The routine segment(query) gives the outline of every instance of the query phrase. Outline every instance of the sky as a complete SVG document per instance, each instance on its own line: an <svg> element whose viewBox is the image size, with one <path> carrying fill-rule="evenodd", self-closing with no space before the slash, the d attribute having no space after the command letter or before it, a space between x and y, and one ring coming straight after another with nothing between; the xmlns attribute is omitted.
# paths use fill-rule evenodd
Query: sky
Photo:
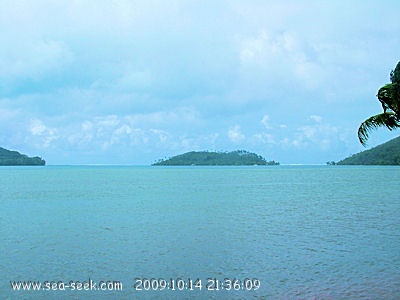
<svg viewBox="0 0 400 300"><path fill-rule="evenodd" d="M50 164L115 164L148 165L160 159L190 151L230 151L243 149L284 164L323 164L328 161L336 161L366 149L358 142L357 129L362 121L383 111L376 97L378 88L391 81L389 75L400 59L400 1L342 0L323 1L211 0L170 0L166 1L118 0L0 0L0 146L32 156L41 156ZM398 136L398 131L390 132L383 128L371 133L367 149Z"/></svg>

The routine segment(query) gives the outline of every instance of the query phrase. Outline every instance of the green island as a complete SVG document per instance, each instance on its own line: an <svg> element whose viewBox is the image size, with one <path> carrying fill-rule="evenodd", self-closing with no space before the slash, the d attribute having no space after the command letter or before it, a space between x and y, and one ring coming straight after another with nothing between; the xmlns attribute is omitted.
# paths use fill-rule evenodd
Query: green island
<svg viewBox="0 0 400 300"><path fill-rule="evenodd" d="M357 154L355 154L336 163L338 165L400 165L400 136L387 142L377 146L368 150L363 151Z"/></svg>
<svg viewBox="0 0 400 300"><path fill-rule="evenodd" d="M45 165L45 160L39 157L29 157L16 151L11 151L0 147L0 166L41 166Z"/></svg>
<svg viewBox="0 0 400 300"><path fill-rule="evenodd" d="M189 166L193 165L198 166L234 166L257 165L279 165L279 162L271 161L266 161L266 159L259 155L243 150L236 150L238 151L226 152L192 151L166 159L162 159L152 164L154 166Z"/></svg>

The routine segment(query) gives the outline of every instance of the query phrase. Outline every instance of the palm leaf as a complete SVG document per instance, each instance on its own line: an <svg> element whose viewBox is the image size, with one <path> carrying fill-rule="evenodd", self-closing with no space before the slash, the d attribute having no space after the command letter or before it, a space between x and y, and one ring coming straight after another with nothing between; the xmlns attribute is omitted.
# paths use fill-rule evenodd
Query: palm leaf
<svg viewBox="0 0 400 300"><path fill-rule="evenodd" d="M385 113L388 109L398 114L399 116L400 112L400 85L396 83L397 84L388 84L379 89L377 96L382 105Z"/></svg>
<svg viewBox="0 0 400 300"><path fill-rule="evenodd" d="M400 127L400 120L396 118L396 114L392 112L384 112L386 113L379 114L371 117L364 121L360 126L358 130L358 136L359 140L363 146L366 146L366 142L369 136L370 131L382 126L386 127L390 130L392 130Z"/></svg>

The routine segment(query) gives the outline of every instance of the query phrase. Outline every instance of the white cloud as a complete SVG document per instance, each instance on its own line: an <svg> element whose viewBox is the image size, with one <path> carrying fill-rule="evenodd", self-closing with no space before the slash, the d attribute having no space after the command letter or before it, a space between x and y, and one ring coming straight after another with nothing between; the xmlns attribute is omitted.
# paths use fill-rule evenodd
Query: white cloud
<svg viewBox="0 0 400 300"><path fill-rule="evenodd" d="M167 142L170 137L170 133L164 130L156 129L150 129L150 132L155 135L158 136L159 142L163 144Z"/></svg>
<svg viewBox="0 0 400 300"><path fill-rule="evenodd" d="M238 144L242 143L245 139L245 135L242 133L239 125L235 125L233 128L229 129L228 134L228 138L229 136L230 141L236 144Z"/></svg>
<svg viewBox="0 0 400 300"><path fill-rule="evenodd" d="M132 129L129 125L125 124L121 126L114 131L114 134L119 135L128 135L132 133Z"/></svg>
<svg viewBox="0 0 400 300"><path fill-rule="evenodd" d="M46 127L41 120L36 119L31 121L30 132L34 135L42 135L47 129Z"/></svg>
<svg viewBox="0 0 400 300"><path fill-rule="evenodd" d="M316 149L320 149L324 151L329 150L332 144L332 143L345 142L341 138L341 134L336 126L332 126L326 123L321 123L322 118L318 117L317 120L317 124L313 125L302 126L298 128L294 139L292 143L295 147L304 149L310 147Z"/></svg>
<svg viewBox="0 0 400 300"><path fill-rule="evenodd" d="M262 31L258 36L245 38L242 42L242 47L240 53L241 61L246 64L263 64L267 65L273 63L276 58L282 59L284 56L289 54L288 60L304 60L304 55L299 48L298 42L292 33L288 32L277 33L273 34Z"/></svg>
<svg viewBox="0 0 400 300"><path fill-rule="evenodd" d="M261 121L261 122L264 126L267 129L271 129L271 126L269 124L269 119L270 119L269 115L264 115Z"/></svg>
<svg viewBox="0 0 400 300"><path fill-rule="evenodd" d="M312 115L311 114L310 119L318 123L321 123L322 121L322 117L317 115Z"/></svg>
<svg viewBox="0 0 400 300"><path fill-rule="evenodd" d="M315 150L330 149L332 155L338 154L338 145L343 142L346 146L345 154L359 151L356 133L358 122L382 110L375 98L377 89L390 79L388 75L400 50L397 38L400 27L396 13L400 3L392 0L390 10L376 2L354 1L321 3L317 1L206 1L206 5L195 1L142 1L138 0L104 1L49 1L5 0L0 2L0 83L1 144L41 147L62 163L63 153L70 152L70 158L97 151L104 153L101 161L132 155L144 149L155 154L210 148L225 149L241 143L241 148L253 147L262 152L265 147L279 154L283 148L290 159L301 161L315 159ZM329 116L332 126L322 116Z"/></svg>
<svg viewBox="0 0 400 300"><path fill-rule="evenodd" d="M47 142L41 146L37 144L37 148L45 148L56 138L62 137L63 147L80 149L82 151L87 151L98 148L107 151L113 148L117 149L134 146L155 148L175 148L187 137L181 137L176 134L170 134L171 127L164 128L165 124L173 127L180 127L185 130L198 122L196 114L192 110L183 108L174 112L170 111L163 111L146 114L112 115L99 116L84 120L78 120L69 123L62 126L53 128L46 126L42 120L35 119L30 122L29 131L32 136L47 138ZM207 134L199 135L192 133L192 139L200 143L217 139L212 137ZM200 142L201 136L208 135L205 139Z"/></svg>
<svg viewBox="0 0 400 300"><path fill-rule="evenodd" d="M302 84L305 88L314 89L318 86L323 78L323 72L317 62L317 52L298 37L295 32L288 31L278 32L269 32L263 31L256 36L243 38L240 47L240 59L244 69L249 68L258 70L258 72L264 72L269 79L274 81L291 80Z"/></svg>
<svg viewBox="0 0 400 300"><path fill-rule="evenodd" d="M113 128L117 126L121 123L121 119L119 116L115 115L107 115L109 116L96 117L95 120L96 124L97 122L98 127L106 130L110 128Z"/></svg>
<svg viewBox="0 0 400 300"><path fill-rule="evenodd" d="M276 144L276 141L273 135L268 133L257 133L259 134L255 134L254 136L256 139L257 140L264 144Z"/></svg>
<svg viewBox="0 0 400 300"><path fill-rule="evenodd" d="M30 123L29 130L32 136L30 139L38 148L46 148L50 146L52 142L58 139L59 138L57 134L57 129L48 127L39 119L33 119Z"/></svg>

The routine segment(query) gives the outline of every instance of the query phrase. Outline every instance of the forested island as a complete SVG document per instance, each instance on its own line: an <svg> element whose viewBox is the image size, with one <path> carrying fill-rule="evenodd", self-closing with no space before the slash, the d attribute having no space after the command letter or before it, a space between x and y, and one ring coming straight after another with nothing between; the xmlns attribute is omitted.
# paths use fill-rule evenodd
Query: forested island
<svg viewBox="0 0 400 300"><path fill-rule="evenodd" d="M192 165L199 166L233 166L256 165L279 165L279 162L272 161L268 161L260 155L243 150L236 150L238 151L226 152L192 151L166 159L159 160L151 165L156 166L188 166Z"/></svg>
<svg viewBox="0 0 400 300"><path fill-rule="evenodd" d="M400 136L385 143L368 150L360 152L338 162L336 163L339 165L400 165Z"/></svg>
<svg viewBox="0 0 400 300"><path fill-rule="evenodd" d="M45 165L45 160L39 157L29 157L16 151L11 151L0 147L0 166L41 166Z"/></svg>

